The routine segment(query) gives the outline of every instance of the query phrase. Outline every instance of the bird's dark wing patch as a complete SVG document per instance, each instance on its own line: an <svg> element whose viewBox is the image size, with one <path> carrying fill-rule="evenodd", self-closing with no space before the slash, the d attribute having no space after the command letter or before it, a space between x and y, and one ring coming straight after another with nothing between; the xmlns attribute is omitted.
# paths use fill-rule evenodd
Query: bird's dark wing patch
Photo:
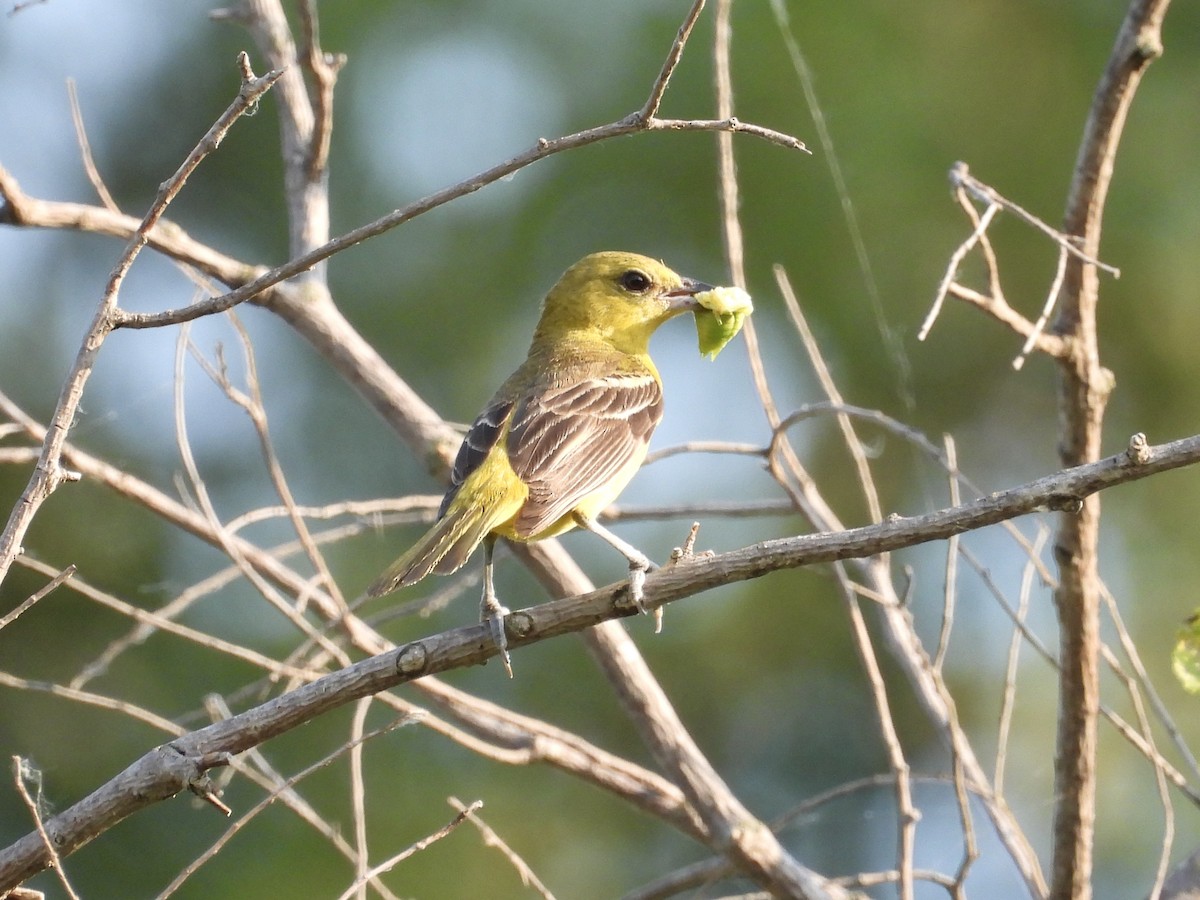
<svg viewBox="0 0 1200 900"><path fill-rule="evenodd" d="M510 465L529 488L529 495L513 527L522 538L537 534L571 511L579 502L611 480L648 444L650 436L662 417L662 387L650 373L598 377L565 386L551 386L522 399L515 410L506 445Z"/></svg>
<svg viewBox="0 0 1200 900"><path fill-rule="evenodd" d="M451 475L450 486L441 503L439 517L443 516L466 478L479 467L487 455L496 444L515 401L510 399L491 402L478 416L467 432L457 454Z"/></svg>

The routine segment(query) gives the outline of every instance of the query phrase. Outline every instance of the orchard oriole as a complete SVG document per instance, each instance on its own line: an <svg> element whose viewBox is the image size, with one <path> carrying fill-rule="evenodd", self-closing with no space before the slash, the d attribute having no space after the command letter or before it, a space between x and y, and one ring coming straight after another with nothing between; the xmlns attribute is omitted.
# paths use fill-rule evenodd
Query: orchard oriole
<svg viewBox="0 0 1200 900"><path fill-rule="evenodd" d="M622 553L629 562L631 599L640 605L645 574L651 565L646 556L596 522L597 515L616 498L643 463L651 434L663 415L663 385L647 350L650 337L661 324L681 313L698 309L696 295L714 290L709 285L679 275L654 259L623 251L590 254L568 269L547 295L525 362L505 381L472 424L458 452L436 524L367 589L372 598L415 583L431 573L447 574L458 570L481 542L485 557L482 620L491 623L506 669L510 670L502 619L508 613L495 596L492 573L493 547L498 536L521 542L553 537L577 526L592 531Z"/></svg>

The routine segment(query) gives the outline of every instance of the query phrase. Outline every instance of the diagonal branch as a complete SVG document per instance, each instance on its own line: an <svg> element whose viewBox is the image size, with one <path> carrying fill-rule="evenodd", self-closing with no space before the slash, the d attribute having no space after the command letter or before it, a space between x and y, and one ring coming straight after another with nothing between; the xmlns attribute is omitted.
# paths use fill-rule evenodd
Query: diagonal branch
<svg viewBox="0 0 1200 900"><path fill-rule="evenodd" d="M685 46L705 4L705 0L695 0L679 29L666 58L643 106L635 115L642 121L649 121L657 116L670 79L680 60Z"/></svg>
<svg viewBox="0 0 1200 900"><path fill-rule="evenodd" d="M695 131L744 133L793 150L805 151L804 144L796 138L780 132L733 118L713 120L652 119L642 120L634 116L553 139L540 138L533 147L468 179L438 191L357 228L258 276L252 281L230 292L179 309L156 313L138 313L121 310L113 316L113 328L150 328L176 324L224 311L250 299L279 283L306 271L334 254L392 229L451 201L467 195L547 157L604 140L645 132L662 131Z"/></svg>

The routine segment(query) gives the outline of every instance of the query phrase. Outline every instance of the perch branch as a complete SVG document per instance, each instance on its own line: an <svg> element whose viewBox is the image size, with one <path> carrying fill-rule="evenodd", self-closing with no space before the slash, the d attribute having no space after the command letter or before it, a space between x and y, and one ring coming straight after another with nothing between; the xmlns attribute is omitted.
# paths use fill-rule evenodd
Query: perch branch
<svg viewBox="0 0 1200 900"><path fill-rule="evenodd" d="M485 662L497 652L486 625L477 624L435 634L335 671L238 715L184 735L154 749L84 799L46 821L45 826L61 856L68 855L132 813L173 796L229 757L288 731L333 708L426 675ZM717 586L754 578L782 569L874 555L950 536L1044 508L1077 509L1086 497L1102 489L1200 461L1200 435L1153 447L1135 439L1127 451L1100 461L1065 470L957 507L907 518L892 516L883 522L842 532L813 534L774 540L711 557L694 557L647 575L644 602L652 609ZM593 626L611 619L637 614L626 601L626 585L619 583L583 594L515 611L506 620L510 647L516 648ZM35 832L0 852L0 891L13 887L50 865L41 837Z"/></svg>

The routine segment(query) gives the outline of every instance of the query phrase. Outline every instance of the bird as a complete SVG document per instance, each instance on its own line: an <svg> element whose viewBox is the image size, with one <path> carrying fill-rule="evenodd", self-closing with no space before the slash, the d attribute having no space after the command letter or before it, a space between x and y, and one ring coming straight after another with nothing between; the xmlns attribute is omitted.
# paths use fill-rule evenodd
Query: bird
<svg viewBox="0 0 1200 900"><path fill-rule="evenodd" d="M579 527L597 535L624 555L629 564L629 598L641 609L645 573L653 566L644 554L600 524L596 517L620 494L644 461L651 435L663 417L663 382L648 352L651 335L666 321L699 307L695 296L715 289L704 282L681 276L661 262L636 253L609 251L590 254L568 268L545 297L526 359L499 388L468 429L456 457L436 522L366 590L374 598L414 584L431 574L449 574L461 568L481 543L485 554L481 619L489 626L506 670L512 675L503 622L509 611L497 599L493 578L494 547L499 537L518 542L539 541Z"/></svg>

